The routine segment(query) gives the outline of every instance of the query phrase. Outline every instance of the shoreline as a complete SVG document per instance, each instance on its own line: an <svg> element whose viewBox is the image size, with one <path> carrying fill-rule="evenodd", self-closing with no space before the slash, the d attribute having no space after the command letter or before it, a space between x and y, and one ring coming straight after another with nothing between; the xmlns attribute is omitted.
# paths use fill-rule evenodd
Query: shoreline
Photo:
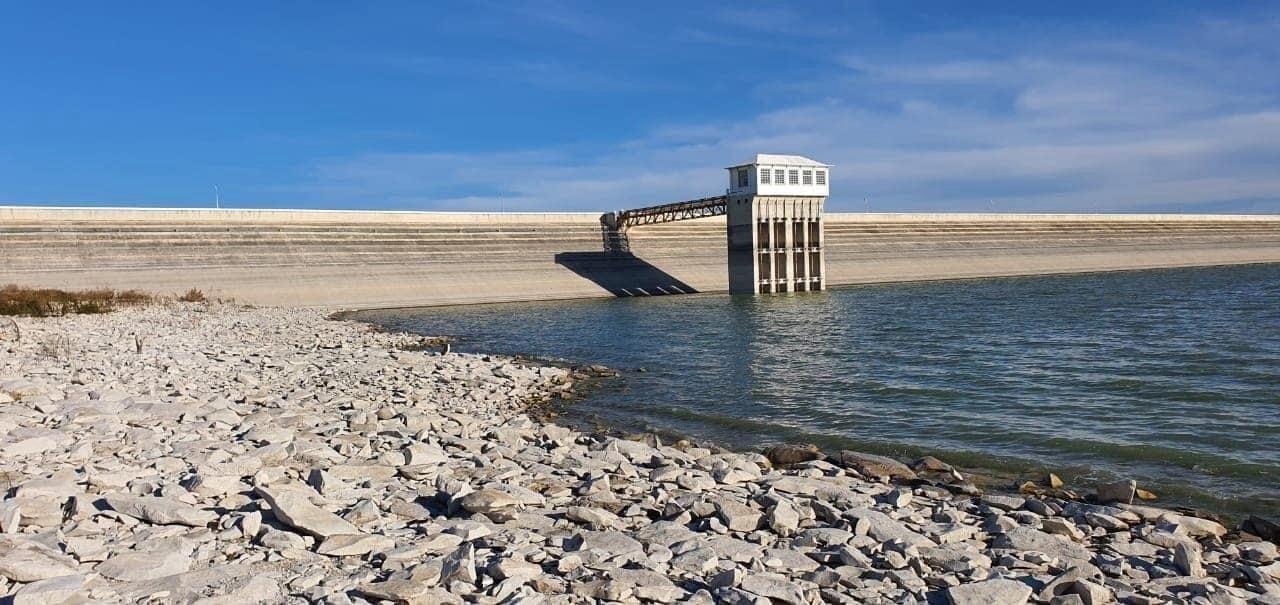
<svg viewBox="0 0 1280 605"><path fill-rule="evenodd" d="M780 471L763 455L622 439L539 421L530 406L571 391L574 382L568 371L503 356L401 350L421 336L386 332L350 319L328 319L321 311L168 303L104 315L19 320L22 341L0 340L0 469L9 485L0 512L0 594L52 603L74 597L133 601L150 595L166 602L448 602L724 602L833 603L912 599L955 603L1042 602L1077 594L1082 601L1150 603L1212 595L1216 602L1280 602L1280 567L1274 542L1245 541L1216 522L1144 506L1114 506L996 494L968 497L928 484L907 485L880 478L901 473L900 463L872 456L802 462Z"/></svg>

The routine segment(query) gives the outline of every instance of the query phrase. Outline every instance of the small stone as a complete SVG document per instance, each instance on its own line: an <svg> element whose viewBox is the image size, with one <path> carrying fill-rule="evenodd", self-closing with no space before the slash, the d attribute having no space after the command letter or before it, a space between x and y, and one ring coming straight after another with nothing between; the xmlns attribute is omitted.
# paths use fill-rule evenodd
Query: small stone
<svg viewBox="0 0 1280 605"><path fill-rule="evenodd" d="M1056 517L1051 517L1042 520L1042 530L1047 533L1065 536L1075 541L1080 541L1084 539L1085 535L1074 523L1067 519Z"/></svg>
<svg viewBox="0 0 1280 605"><path fill-rule="evenodd" d="M716 505L717 516L723 521L730 531L745 532L755 531L759 526L762 516L761 511L732 500L717 500Z"/></svg>
<svg viewBox="0 0 1280 605"><path fill-rule="evenodd" d="M1116 503L1131 504L1133 500L1137 487L1136 481L1131 480L1122 480L1098 486L1096 495L1099 503Z"/></svg>
<svg viewBox="0 0 1280 605"><path fill-rule="evenodd" d="M1080 597L1084 605L1104 605L1115 602L1114 596L1109 588L1092 581L1080 579L1075 582L1073 588L1076 595Z"/></svg>
<svg viewBox="0 0 1280 605"><path fill-rule="evenodd" d="M786 537L793 536L798 529L800 520L799 513L793 505L787 500L781 499L770 507L768 514L768 523L771 529L772 529L781 536Z"/></svg>
<svg viewBox="0 0 1280 605"><path fill-rule="evenodd" d="M902 508L908 506L912 500L913 496L911 490L902 488L889 491L881 497L881 501L895 508Z"/></svg>
<svg viewBox="0 0 1280 605"><path fill-rule="evenodd" d="M1049 472L1047 475L1045 483L1052 489L1061 489L1065 485L1063 480L1059 476L1054 473Z"/></svg>
<svg viewBox="0 0 1280 605"><path fill-rule="evenodd" d="M277 550L303 549L306 548L306 542L302 536L288 531L282 531L269 528L258 538L258 543L265 547Z"/></svg>
<svg viewBox="0 0 1280 605"><path fill-rule="evenodd" d="M1174 563L1179 572L1185 576L1196 577L1201 577L1205 575L1200 552L1198 548L1187 542L1179 542L1174 549Z"/></svg>
<svg viewBox="0 0 1280 605"><path fill-rule="evenodd" d="M0 501L0 533L10 534L14 534L18 533L22 517L20 503L15 499Z"/></svg>
<svg viewBox="0 0 1280 605"><path fill-rule="evenodd" d="M566 508L565 517L571 520L588 525L592 529L597 529L597 530L614 528L620 524L620 520L618 516L606 510L594 507L576 506Z"/></svg>
<svg viewBox="0 0 1280 605"><path fill-rule="evenodd" d="M780 466L787 466L820 459L822 458L822 453L814 444L800 445L779 445L770 447L763 450L763 454L772 464Z"/></svg>
<svg viewBox="0 0 1280 605"><path fill-rule="evenodd" d="M462 497L459 503L462 508L468 512L482 514L495 522L503 522L512 520L518 517L517 509L521 506L521 502L514 496L504 491L488 488L484 488L468 494Z"/></svg>
<svg viewBox="0 0 1280 605"><path fill-rule="evenodd" d="M1084 515L1085 520L1089 525L1110 531L1124 531L1129 529L1129 524L1113 516L1100 513L1089 512Z"/></svg>
<svg viewBox="0 0 1280 605"><path fill-rule="evenodd" d="M459 581L474 585L478 580L475 557L475 549L471 542L461 544L453 553L444 558L440 574L440 580L442 584L447 584L453 581Z"/></svg>
<svg viewBox="0 0 1280 605"><path fill-rule="evenodd" d="M949 473L954 470L952 466L933 456L924 456L911 463L910 468L918 473L922 472Z"/></svg>

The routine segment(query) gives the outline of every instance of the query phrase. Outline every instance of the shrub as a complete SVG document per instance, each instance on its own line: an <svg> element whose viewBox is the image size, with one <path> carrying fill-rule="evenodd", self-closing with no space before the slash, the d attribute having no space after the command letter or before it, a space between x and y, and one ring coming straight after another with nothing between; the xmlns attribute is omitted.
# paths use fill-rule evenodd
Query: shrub
<svg viewBox="0 0 1280 605"><path fill-rule="evenodd" d="M204 302L207 300L205 295L200 289L192 288L185 293L178 297L178 300L184 302Z"/></svg>
<svg viewBox="0 0 1280 605"><path fill-rule="evenodd" d="M0 288L0 315L18 315L42 317L76 314L107 313L120 306L126 306L144 304L152 301L153 297L143 292L135 290L116 291L109 289L97 289L74 291L46 288L28 288L11 284Z"/></svg>

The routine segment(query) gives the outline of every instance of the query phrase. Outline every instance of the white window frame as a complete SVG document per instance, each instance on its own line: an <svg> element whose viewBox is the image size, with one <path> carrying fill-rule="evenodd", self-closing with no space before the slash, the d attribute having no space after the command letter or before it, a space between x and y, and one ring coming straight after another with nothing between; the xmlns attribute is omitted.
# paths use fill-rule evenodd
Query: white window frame
<svg viewBox="0 0 1280 605"><path fill-rule="evenodd" d="M799 185L799 169L788 169L788 179L787 184L792 185Z"/></svg>
<svg viewBox="0 0 1280 605"><path fill-rule="evenodd" d="M770 173L770 169L766 168L758 168L758 183L763 185L764 184L771 184Z"/></svg>
<svg viewBox="0 0 1280 605"><path fill-rule="evenodd" d="M813 184L813 170L802 170L802 184L808 186Z"/></svg>
<svg viewBox="0 0 1280 605"><path fill-rule="evenodd" d="M815 184L822 186L824 186L827 184L826 179L826 170L816 170L815 173Z"/></svg>
<svg viewBox="0 0 1280 605"><path fill-rule="evenodd" d="M784 185L786 181L785 176L785 169L774 169L774 184L779 185Z"/></svg>

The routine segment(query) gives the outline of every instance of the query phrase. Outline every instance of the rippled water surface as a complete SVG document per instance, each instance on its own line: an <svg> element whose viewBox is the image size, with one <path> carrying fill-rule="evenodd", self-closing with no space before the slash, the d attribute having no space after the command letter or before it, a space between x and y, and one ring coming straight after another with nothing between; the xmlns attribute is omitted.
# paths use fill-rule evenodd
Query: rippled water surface
<svg viewBox="0 0 1280 605"><path fill-rule="evenodd" d="M457 337L464 350L531 354L630 370L570 413L629 428L671 430L743 449L786 440L910 457L927 452L962 466L1028 474L1051 468L1081 488L1117 476L1134 477L1168 503L1196 505L1229 513L1280 514L1280 265L1253 266L850 287L821 293L754 297L709 295L513 304L366 312L358 318L396 329Z"/></svg>

